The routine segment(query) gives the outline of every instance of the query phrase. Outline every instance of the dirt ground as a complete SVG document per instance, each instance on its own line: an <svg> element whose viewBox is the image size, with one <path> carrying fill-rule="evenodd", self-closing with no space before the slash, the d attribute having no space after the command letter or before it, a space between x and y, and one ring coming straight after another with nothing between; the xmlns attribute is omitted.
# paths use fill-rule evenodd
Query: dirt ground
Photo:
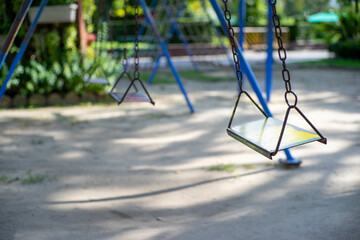
<svg viewBox="0 0 360 240"><path fill-rule="evenodd" d="M100 239L150 240L155 239L187 240L224 239L347 239L360 239L360 70L335 69L295 68L292 76L294 89L299 96L299 106L316 126L328 139L328 144L313 143L291 150L293 156L303 161L300 168L288 170L281 168L276 161L285 155L281 152L271 161L229 137L225 131L235 101L236 89L234 82L207 83L200 81L186 81L186 85L196 110L196 114L190 114L177 85L153 85L148 88L156 102L155 107L145 103L136 104L60 107L25 110L0 110L1 133L0 144L0 240L19 239L75 239L79 240ZM276 117L284 117L283 87L278 70L275 76L274 92L270 108ZM237 167L234 172L218 171L209 171L208 167L231 163ZM243 104L241 117L246 120L258 115L252 106ZM264 72L260 68L255 71L263 87ZM245 88L250 89L247 82Z"/></svg>

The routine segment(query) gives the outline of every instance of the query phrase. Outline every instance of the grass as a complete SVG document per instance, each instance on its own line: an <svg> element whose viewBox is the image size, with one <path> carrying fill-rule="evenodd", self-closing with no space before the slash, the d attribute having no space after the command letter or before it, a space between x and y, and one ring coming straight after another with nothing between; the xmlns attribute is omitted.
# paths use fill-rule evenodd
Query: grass
<svg viewBox="0 0 360 240"><path fill-rule="evenodd" d="M187 70L185 71L183 70L178 72L181 78L200 81L209 82L235 81L234 80L234 78L229 76L214 76L210 75L212 72L209 73L205 70L201 72L197 72L193 70ZM172 84L176 83L176 82L173 75L170 71L165 72L163 70L162 72L158 72L155 77L153 83L156 84ZM151 74L150 72L142 72L141 75L141 79L146 82L149 78Z"/></svg>
<svg viewBox="0 0 360 240"><path fill-rule="evenodd" d="M54 181L58 179L57 178L56 176L50 176L47 174L39 174L33 175L31 169L29 169L25 174L25 176L21 178L20 179L21 183L24 184L32 184L41 183L46 179Z"/></svg>
<svg viewBox="0 0 360 240"><path fill-rule="evenodd" d="M5 174L2 174L0 177L0 182L3 183L9 184L15 182L15 181L19 181L23 184L32 184L41 183L45 180L47 179L51 181L56 181L57 179L57 177L55 176L51 176L47 174L32 174L32 170L30 168L25 174L25 175L21 177L15 176L17 177L12 177Z"/></svg>
<svg viewBox="0 0 360 240"><path fill-rule="evenodd" d="M33 140L35 139L31 140L31 144L34 145L43 145L44 143L44 141L42 140Z"/></svg>
<svg viewBox="0 0 360 240"><path fill-rule="evenodd" d="M205 73L206 70L202 71L204 72L188 71L180 71L179 74L182 77L187 79L198 80L206 82L217 82L230 81L234 81L234 77L224 76L214 76L206 74Z"/></svg>
<svg viewBox="0 0 360 240"><path fill-rule="evenodd" d="M255 169L256 167L256 165L252 164L243 164L242 167L246 169Z"/></svg>
<svg viewBox="0 0 360 240"><path fill-rule="evenodd" d="M169 73L157 73L154 79L153 84L172 84L176 82L171 72L167 72ZM141 76L142 81L147 82L151 74L150 72L143 72L142 71Z"/></svg>
<svg viewBox="0 0 360 240"><path fill-rule="evenodd" d="M311 67L333 67L352 68L359 68L360 70L360 60L350 59L345 59L335 58L333 59L326 59L315 61L307 61L303 62L293 63L293 65Z"/></svg>
<svg viewBox="0 0 360 240"><path fill-rule="evenodd" d="M1 183L5 183L9 184L15 181L17 181L21 178L17 177L12 177L5 174L3 174L2 176L1 174L0 181Z"/></svg>
<svg viewBox="0 0 360 240"><path fill-rule="evenodd" d="M234 172L237 168L237 166L233 164L221 164L217 165L214 165L207 168L206 170L211 171L225 171L229 173L230 173Z"/></svg>

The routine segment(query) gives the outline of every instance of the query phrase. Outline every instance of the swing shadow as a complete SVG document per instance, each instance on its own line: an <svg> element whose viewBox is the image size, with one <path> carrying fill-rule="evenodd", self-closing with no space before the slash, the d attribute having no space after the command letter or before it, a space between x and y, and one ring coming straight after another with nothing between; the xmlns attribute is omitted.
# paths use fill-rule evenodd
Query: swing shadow
<svg viewBox="0 0 360 240"><path fill-rule="evenodd" d="M166 189L155 191L144 193L129 195L106 198L87 200L64 201L52 202L45 202L45 204L51 204L49 205L60 204L66 204L85 203L104 202L120 200L134 199L147 197L152 196L159 195L172 192L179 191L207 184L238 178L267 172L275 170L278 167L271 167L273 168L269 168L251 172L242 174L224 177L202 181L195 183L185 185Z"/></svg>

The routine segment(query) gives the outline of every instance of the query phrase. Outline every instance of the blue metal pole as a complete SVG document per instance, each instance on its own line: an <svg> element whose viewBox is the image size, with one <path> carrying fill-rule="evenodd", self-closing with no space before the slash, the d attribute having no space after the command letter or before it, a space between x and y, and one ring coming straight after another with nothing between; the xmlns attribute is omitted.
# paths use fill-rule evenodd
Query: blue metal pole
<svg viewBox="0 0 360 240"><path fill-rule="evenodd" d="M236 40L235 43L237 46L238 53L240 61L242 65L242 69L245 73L248 78L251 85L254 91L258 98L258 99L264 110L268 116L272 116L272 115L263 97L261 89L252 70L250 66L245 59L240 48L239 44ZM215 12L217 15L223 29L227 36L228 36L227 24L225 18L223 17L223 13L220 7L216 1L217 0L210 0Z"/></svg>
<svg viewBox="0 0 360 240"><path fill-rule="evenodd" d="M15 57L12 63L8 73L1 87L0 92L0 100L1 100L6 90L6 87L8 82L11 78L18 65L21 60L31 38L36 28L39 19L44 8L47 4L49 0L42 0L41 5L40 5L37 13L28 31L27 32L18 52Z"/></svg>
<svg viewBox="0 0 360 240"><path fill-rule="evenodd" d="M262 95L261 89L252 70L250 66L245 59L242 53L239 49L240 49L239 44L236 40L235 42L237 45L238 54L244 70L254 91L258 98L261 105L262 105L263 109L267 115L271 117L273 116L270 111ZM221 10L221 9L216 1L217 0L209 0L212 5L214 10L216 13L224 31L228 36L227 26L226 21ZM296 159L293 158L289 150L288 149L284 150L288 160L285 162L289 164L294 163L292 164L301 162L300 160Z"/></svg>
<svg viewBox="0 0 360 240"><path fill-rule="evenodd" d="M145 23L144 23L140 26L138 34L139 36L143 35L146 28L146 26L147 18L145 21ZM149 9L153 9L156 5L157 4L157 0L152 0L152 2L151 2L149 7L151 8Z"/></svg>
<svg viewBox="0 0 360 240"><path fill-rule="evenodd" d="M181 32L177 27L178 27L175 22L173 22L169 31L166 41L165 42L167 46L169 42L175 31L177 31L180 39L182 42L187 53L190 58L190 60L193 64L195 71L199 72L199 70L198 66L194 60L193 59L193 55L191 51L188 47L187 43ZM160 52L155 62L154 67L148 81L149 84L152 84L155 77L157 71L160 66L160 59L165 56L161 53ZM185 6L185 1L184 3L177 13L176 17L179 17ZM165 6L163 7L167 8L166 2L162 1ZM172 18L172 14L171 13L167 14Z"/></svg>
<svg viewBox="0 0 360 240"><path fill-rule="evenodd" d="M152 84L158 69L159 69L161 61L160 63L160 61L163 56L161 53L160 53L157 58L154 65L153 69L149 78L148 81L149 84Z"/></svg>
<svg viewBox="0 0 360 240"><path fill-rule="evenodd" d="M150 25L153 30L159 44L167 60L169 66L185 98L191 113L194 113L194 109L187 95L187 93L182 83L180 76L179 76L175 67L172 62L171 58L166 45L164 41L162 40L159 32L157 28L154 20L151 14L145 1L146 0L138 0L141 5L144 11L145 16L147 19Z"/></svg>
<svg viewBox="0 0 360 240"><path fill-rule="evenodd" d="M224 44L222 40L222 36L219 30L214 22L210 16L206 8L205 0L202 0L201 3L207 17L211 25L214 30L217 37L224 52L225 53L230 65L232 66L235 71L236 71L236 68L233 60L232 57L230 57L228 53L228 49Z"/></svg>
<svg viewBox="0 0 360 240"><path fill-rule="evenodd" d="M25 17L31 5L33 0L25 0L21 6L19 11L11 27L3 45L0 51L0 71L6 59L6 58L9 51L18 32L19 28L20 28Z"/></svg>
<svg viewBox="0 0 360 240"><path fill-rule="evenodd" d="M239 30L239 44L242 51L244 51L244 43L245 39L244 28L246 24L246 1L244 0L240 0L239 5L238 3L239 20L238 24Z"/></svg>
<svg viewBox="0 0 360 240"><path fill-rule="evenodd" d="M271 101L270 100L272 89L272 82L273 62L273 43L274 37L272 27L273 27L272 20L272 10L270 4L266 4L268 5L268 15L267 34L267 51L266 70L266 77L265 75L266 80L266 84L265 89L266 87L266 92L267 102Z"/></svg>

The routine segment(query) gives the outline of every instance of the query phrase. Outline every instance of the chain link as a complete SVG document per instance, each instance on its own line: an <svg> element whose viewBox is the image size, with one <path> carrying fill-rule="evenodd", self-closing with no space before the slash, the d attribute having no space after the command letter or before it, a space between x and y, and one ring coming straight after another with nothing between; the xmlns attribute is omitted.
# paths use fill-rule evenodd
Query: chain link
<svg viewBox="0 0 360 240"><path fill-rule="evenodd" d="M231 25L231 13L228 7L228 0L222 0L222 1L224 4L225 8L224 12L224 16L227 22L228 31L229 39L231 44L231 48L233 56L233 58L236 70L236 76L238 81L239 87L240 92L243 92L242 87L242 73L240 69L240 64L237 46L236 45L235 34L233 29Z"/></svg>
<svg viewBox="0 0 360 240"><path fill-rule="evenodd" d="M135 66L134 75L134 79L139 79L140 75L139 68L139 41L138 36L139 26L138 22L139 8L139 1L137 0L135 0L135 45L134 49L135 53L134 62Z"/></svg>
<svg viewBox="0 0 360 240"><path fill-rule="evenodd" d="M290 79L291 79L289 70L288 69L286 63L287 55L286 50L283 44L282 37L282 32L280 24L280 19L277 13L276 8L276 0L268 0L269 5L270 4L272 11L272 21L274 26L275 32L275 36L277 40L278 44L278 54L279 58L282 63L283 67L282 73L282 77L284 81L285 85L286 92L285 93L285 100L288 106L291 107L295 107L297 103L297 96L293 91L292 92ZM288 99L290 95L292 95L294 99L292 105L289 100L290 99Z"/></svg>
<svg viewBox="0 0 360 240"><path fill-rule="evenodd" d="M127 0L124 0L124 24L123 41L123 58L122 62L124 70L125 71L127 67L128 63L127 56L127 8Z"/></svg>

